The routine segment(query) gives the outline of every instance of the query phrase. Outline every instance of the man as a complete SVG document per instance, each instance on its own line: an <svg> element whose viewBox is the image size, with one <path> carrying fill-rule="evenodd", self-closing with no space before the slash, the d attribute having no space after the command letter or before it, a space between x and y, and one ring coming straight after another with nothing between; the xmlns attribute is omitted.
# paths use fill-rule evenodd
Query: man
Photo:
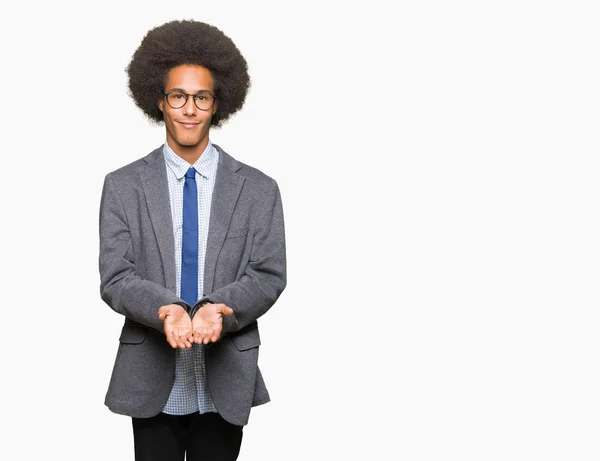
<svg viewBox="0 0 600 461"><path fill-rule="evenodd" d="M165 123L166 143L144 157L105 176L100 211L100 253L101 297L111 308L125 317L118 351L105 402L112 412L132 416L136 461L235 460L240 452L243 426L248 422L251 407L269 402L269 396L257 364L260 340L257 321L276 301L286 285L284 223L278 183L258 170L236 160L209 139L210 126L218 126L243 106L250 83L246 62L233 42L214 26L194 21L172 21L148 31L127 68L130 93L135 102L151 120Z"/></svg>

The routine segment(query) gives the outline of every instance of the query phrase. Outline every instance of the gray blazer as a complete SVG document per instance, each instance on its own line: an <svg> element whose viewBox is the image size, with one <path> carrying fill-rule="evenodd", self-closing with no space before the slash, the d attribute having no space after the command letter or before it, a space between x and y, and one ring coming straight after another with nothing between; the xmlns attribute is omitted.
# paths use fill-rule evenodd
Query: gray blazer
<svg viewBox="0 0 600 461"><path fill-rule="evenodd" d="M142 418L154 416L162 411L168 399L174 380L174 350L167 342L157 313L160 306L182 301L176 294L176 282L173 232L165 162L161 146L145 157L108 174L105 179L100 206L100 251L99 260L101 298L115 311L125 316L117 354L105 401L110 410L116 413ZM215 144L220 154L212 201L204 273L204 296L217 303L224 303L233 309L234 315L223 317L223 333L219 341L206 346L206 367L208 383L213 401L218 411L225 420L237 425L247 425L251 407L269 402L269 395L257 364L260 341L257 319L274 304L286 285L286 269L284 223L280 193L276 182L258 170L235 160Z"/></svg>

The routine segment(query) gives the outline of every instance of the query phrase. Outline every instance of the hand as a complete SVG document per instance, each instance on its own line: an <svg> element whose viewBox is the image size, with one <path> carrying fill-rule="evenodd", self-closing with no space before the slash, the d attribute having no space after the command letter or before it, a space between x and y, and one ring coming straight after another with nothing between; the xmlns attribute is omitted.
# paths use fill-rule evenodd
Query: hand
<svg viewBox="0 0 600 461"><path fill-rule="evenodd" d="M207 303L196 312L192 320L193 338L193 342L197 344L206 344L218 341L222 332L222 315L232 315L234 310L224 304L215 304Z"/></svg>
<svg viewBox="0 0 600 461"><path fill-rule="evenodd" d="M192 348L192 322L188 313L183 307L177 304L170 304L159 307L158 313L159 319L163 321L163 326L167 341L173 348Z"/></svg>

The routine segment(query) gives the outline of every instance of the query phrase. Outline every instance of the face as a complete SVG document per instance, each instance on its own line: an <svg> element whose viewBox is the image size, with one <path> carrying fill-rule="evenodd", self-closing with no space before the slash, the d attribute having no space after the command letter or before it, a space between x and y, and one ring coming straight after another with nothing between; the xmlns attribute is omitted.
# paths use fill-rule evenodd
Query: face
<svg viewBox="0 0 600 461"><path fill-rule="evenodd" d="M217 108L217 102L208 110L199 110L191 96L182 108L175 109L168 104L165 97L159 100L158 105L163 114L166 128L168 145L179 155L186 158L198 156L203 152L208 143L208 135L212 117ZM177 89L193 95L203 90L214 94L214 85L212 76L209 70L204 67L196 65L181 65L170 70L165 86L165 93Z"/></svg>

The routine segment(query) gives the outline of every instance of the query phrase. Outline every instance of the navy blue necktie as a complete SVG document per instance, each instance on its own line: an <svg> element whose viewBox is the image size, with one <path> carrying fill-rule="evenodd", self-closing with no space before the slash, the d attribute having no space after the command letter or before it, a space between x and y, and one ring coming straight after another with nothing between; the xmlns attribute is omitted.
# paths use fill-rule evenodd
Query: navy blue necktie
<svg viewBox="0 0 600 461"><path fill-rule="evenodd" d="M198 299L198 210L197 187L194 168L189 168L185 175L185 181L183 193L183 218L182 241L181 290L181 298L193 308Z"/></svg>

